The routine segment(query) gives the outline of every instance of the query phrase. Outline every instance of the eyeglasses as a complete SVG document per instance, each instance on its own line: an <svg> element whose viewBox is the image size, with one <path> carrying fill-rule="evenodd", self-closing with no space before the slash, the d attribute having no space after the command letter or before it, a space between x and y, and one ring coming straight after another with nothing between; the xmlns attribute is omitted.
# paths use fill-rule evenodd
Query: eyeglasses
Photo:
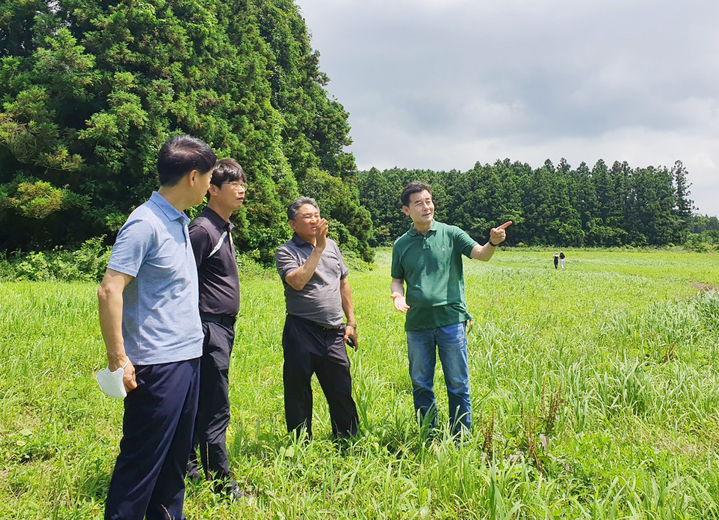
<svg viewBox="0 0 719 520"><path fill-rule="evenodd" d="M239 181L235 181L233 182L226 182L222 184L224 185L228 185L231 187L236 191L241 189L245 192L247 188L247 184Z"/></svg>

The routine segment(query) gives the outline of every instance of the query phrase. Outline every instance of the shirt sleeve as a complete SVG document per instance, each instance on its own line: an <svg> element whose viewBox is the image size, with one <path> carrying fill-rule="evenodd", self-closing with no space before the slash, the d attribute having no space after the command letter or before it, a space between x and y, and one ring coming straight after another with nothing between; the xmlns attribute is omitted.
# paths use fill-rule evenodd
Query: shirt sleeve
<svg viewBox="0 0 719 520"><path fill-rule="evenodd" d="M138 219L127 222L122 228L118 234L116 241L112 249L110 260L108 264L108 268L133 277L136 277L151 248L156 242L155 232L150 224L146 220Z"/></svg>
<svg viewBox="0 0 719 520"><path fill-rule="evenodd" d="M205 228L201 225L197 224L189 227L189 233L197 268L199 268L203 261L208 255L210 251L210 246L211 246L209 234Z"/></svg>
<svg viewBox="0 0 719 520"><path fill-rule="evenodd" d="M346 278L349 274L349 270L347 265L339 248L335 242L334 246L336 250L336 253L338 257L340 265L340 279Z"/></svg>
<svg viewBox="0 0 719 520"><path fill-rule="evenodd" d="M466 232L459 228L453 226L453 241L457 249L466 257L471 258L471 253L473 249L478 243L467 234Z"/></svg>
<svg viewBox="0 0 719 520"><path fill-rule="evenodd" d="M275 256L276 267L281 280L284 282L287 275L296 269L300 267L300 266L296 258L284 246L280 246L276 251Z"/></svg>
<svg viewBox="0 0 719 520"><path fill-rule="evenodd" d="M396 241L392 251L391 277L394 279L399 279L404 280L404 269L401 263L400 259L400 255L398 250Z"/></svg>

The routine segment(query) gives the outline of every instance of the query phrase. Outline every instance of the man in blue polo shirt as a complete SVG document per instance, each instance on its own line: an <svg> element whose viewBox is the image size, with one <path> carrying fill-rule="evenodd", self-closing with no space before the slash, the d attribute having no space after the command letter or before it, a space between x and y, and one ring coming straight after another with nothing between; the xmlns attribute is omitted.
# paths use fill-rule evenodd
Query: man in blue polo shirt
<svg viewBox="0 0 719 520"><path fill-rule="evenodd" d="M107 352L109 370L124 369L123 380L127 395L124 401L123 435L106 502L105 519L142 520L183 519L184 479L197 408L199 384L199 359L202 354L203 335L198 308L198 278L184 210L201 202L207 192L216 155L204 142L189 136L178 136L165 143L158 156L159 188L148 201L134 211L118 234L104 278L98 291L100 325Z"/></svg>
<svg viewBox="0 0 719 520"><path fill-rule="evenodd" d="M434 221L434 207L430 187L424 183L412 182L404 188L402 195L403 212L412 219L412 227L394 243L392 254L391 289L395 309L407 314L405 325L407 340L410 376L412 381L415 410L423 424L427 415L430 429L435 428L437 412L433 384L437 350L441 361L448 394L450 423L453 434L458 435L471 428L471 407L469 391L469 377L465 323L471 319L465 300L462 256L485 261L491 258L496 248L506 237L505 229L511 221L491 230L490 239L484 246L480 245L459 228ZM405 282L407 287L407 295L405 299Z"/></svg>

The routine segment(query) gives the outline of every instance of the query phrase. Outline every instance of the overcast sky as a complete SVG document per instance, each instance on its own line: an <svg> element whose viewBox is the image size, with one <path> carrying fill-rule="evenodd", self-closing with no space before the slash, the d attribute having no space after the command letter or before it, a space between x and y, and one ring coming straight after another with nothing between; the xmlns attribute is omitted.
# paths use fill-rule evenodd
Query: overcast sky
<svg viewBox="0 0 719 520"><path fill-rule="evenodd" d="M670 166L680 159L690 173L691 197L702 214L719 215L719 0L296 0L312 34L312 46L321 52L320 68L331 77L327 89L349 111L353 152L359 169L400 167L467 171L477 162L489 163L506 158L539 167L547 158L557 164L562 156L575 168L584 160L591 168L598 159L626 161L633 167Z"/></svg>

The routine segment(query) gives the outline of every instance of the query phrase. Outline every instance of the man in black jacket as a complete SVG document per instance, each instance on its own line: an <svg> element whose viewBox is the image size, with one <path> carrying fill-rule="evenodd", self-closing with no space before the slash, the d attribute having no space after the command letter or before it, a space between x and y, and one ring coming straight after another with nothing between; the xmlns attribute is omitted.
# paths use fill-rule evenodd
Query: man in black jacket
<svg viewBox="0 0 719 520"><path fill-rule="evenodd" d="M246 175L241 166L232 159L221 159L214 167L208 193L209 200L206 208L191 224L189 231L198 271L199 283L199 308L204 336L203 351L200 367L200 392L193 447L188 464L188 478L199 478L197 459L198 445L206 478L213 481L215 491L233 498L240 498L247 495L231 477L226 446L226 432L230 417L228 377L230 361L234 340L234 325L239 308L239 280L232 235L233 224L229 221L232 213L240 209L244 201L246 189Z"/></svg>

